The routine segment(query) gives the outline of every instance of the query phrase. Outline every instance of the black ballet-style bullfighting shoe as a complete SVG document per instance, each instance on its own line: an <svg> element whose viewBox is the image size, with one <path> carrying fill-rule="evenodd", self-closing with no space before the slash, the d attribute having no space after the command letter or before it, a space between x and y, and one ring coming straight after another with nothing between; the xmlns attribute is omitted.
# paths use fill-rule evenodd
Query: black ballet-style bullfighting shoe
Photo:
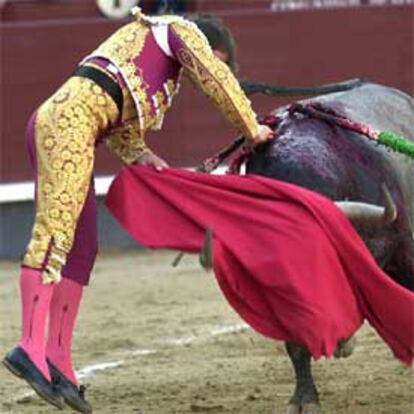
<svg viewBox="0 0 414 414"><path fill-rule="evenodd" d="M92 408L88 401L86 401L85 396L85 387L81 385L79 388L68 379L62 372L48 360L49 371L52 377L52 382L57 390L60 394L67 405L74 410L84 414L88 414L92 413Z"/></svg>
<svg viewBox="0 0 414 414"><path fill-rule="evenodd" d="M17 346L7 353L2 362L7 369L16 376L25 380L34 390L39 396L47 402L60 409L64 407L63 398L57 391L53 385L43 374L30 359L28 355L21 347Z"/></svg>

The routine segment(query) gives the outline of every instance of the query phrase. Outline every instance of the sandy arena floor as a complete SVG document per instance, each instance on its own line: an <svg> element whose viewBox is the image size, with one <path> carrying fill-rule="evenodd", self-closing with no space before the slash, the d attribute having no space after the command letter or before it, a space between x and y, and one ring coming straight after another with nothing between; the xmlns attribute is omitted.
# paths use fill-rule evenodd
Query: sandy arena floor
<svg viewBox="0 0 414 414"><path fill-rule="evenodd" d="M229 307L216 286L213 275L202 272L194 257L186 256L178 268L169 266L176 253L131 251L123 254L113 253L99 256L92 285L86 292L74 342L74 359L85 384L89 385L87 395L94 408L94 413L149 414L223 413L240 414L271 414L284 413L293 385L293 373L282 344L264 339L246 327ZM320 361L314 365L314 374L319 388L324 414L414 414L414 372L405 368L396 360L371 328L365 327L358 333L358 345L354 355L347 360ZM18 263L1 261L0 266L0 355L4 354L18 340L19 328ZM53 413L58 411L44 404L27 386L0 366L0 414Z"/></svg>

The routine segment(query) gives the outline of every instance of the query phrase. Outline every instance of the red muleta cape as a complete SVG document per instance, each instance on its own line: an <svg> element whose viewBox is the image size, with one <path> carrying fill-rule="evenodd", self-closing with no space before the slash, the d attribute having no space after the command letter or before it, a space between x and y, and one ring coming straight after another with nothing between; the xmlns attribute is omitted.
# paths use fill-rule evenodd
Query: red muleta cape
<svg viewBox="0 0 414 414"><path fill-rule="evenodd" d="M322 356L332 356L338 341L351 336L366 318L402 362L412 365L414 351L414 293L400 286L383 273L346 217L330 200L316 193L297 186L258 176L216 176L169 168L159 173L149 167L130 166L124 168L113 182L106 199L108 208L126 230L138 241L147 247L177 249L188 252L200 252L207 227L212 228L214 235L214 270L219 286L230 304L247 323L260 333L276 340L291 341L305 345L316 359Z"/></svg>

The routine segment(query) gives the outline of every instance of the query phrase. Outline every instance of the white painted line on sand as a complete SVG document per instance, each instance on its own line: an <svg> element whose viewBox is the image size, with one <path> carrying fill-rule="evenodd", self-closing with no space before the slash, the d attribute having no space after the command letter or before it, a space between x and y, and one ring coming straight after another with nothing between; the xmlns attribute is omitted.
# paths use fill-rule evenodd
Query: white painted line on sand
<svg viewBox="0 0 414 414"><path fill-rule="evenodd" d="M102 371L117 367L124 364L125 360L118 360L120 361L109 362L91 365L83 368L77 371L77 378L80 379L86 378L99 371Z"/></svg>
<svg viewBox="0 0 414 414"><path fill-rule="evenodd" d="M136 356L141 356L150 355L158 352L154 349L139 349L134 351L129 355Z"/></svg>

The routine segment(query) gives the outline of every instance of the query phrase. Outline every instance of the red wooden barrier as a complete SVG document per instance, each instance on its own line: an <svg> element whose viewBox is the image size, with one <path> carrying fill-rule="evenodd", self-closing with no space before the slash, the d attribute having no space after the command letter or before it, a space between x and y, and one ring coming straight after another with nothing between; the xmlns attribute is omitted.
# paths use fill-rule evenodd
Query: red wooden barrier
<svg viewBox="0 0 414 414"><path fill-rule="evenodd" d="M332 82L358 77L393 86L414 95L414 26L414 5L407 4L398 6L378 6L304 10L277 12L256 10L253 14L242 11L223 12L223 18L233 31L239 44L240 76L276 84L305 86ZM33 1L20 1L20 9L4 9L0 26L1 45L0 114L0 147L1 151L0 182L30 180L30 171L25 149L24 136L25 124L31 112L69 76L77 62L118 26L121 22L112 22L98 16L88 0L73 1L73 9L62 18L61 13L50 1L38 1L39 5L49 5L50 18L46 19L45 11L33 6ZM174 106L168 114L163 132L148 134L148 144L174 165L186 166L194 165L230 141L236 134L206 100L188 84L184 84ZM100 150L97 162L97 174L107 174L116 171L118 163L107 150ZM258 113L264 113L289 100L254 96L253 103Z"/></svg>

